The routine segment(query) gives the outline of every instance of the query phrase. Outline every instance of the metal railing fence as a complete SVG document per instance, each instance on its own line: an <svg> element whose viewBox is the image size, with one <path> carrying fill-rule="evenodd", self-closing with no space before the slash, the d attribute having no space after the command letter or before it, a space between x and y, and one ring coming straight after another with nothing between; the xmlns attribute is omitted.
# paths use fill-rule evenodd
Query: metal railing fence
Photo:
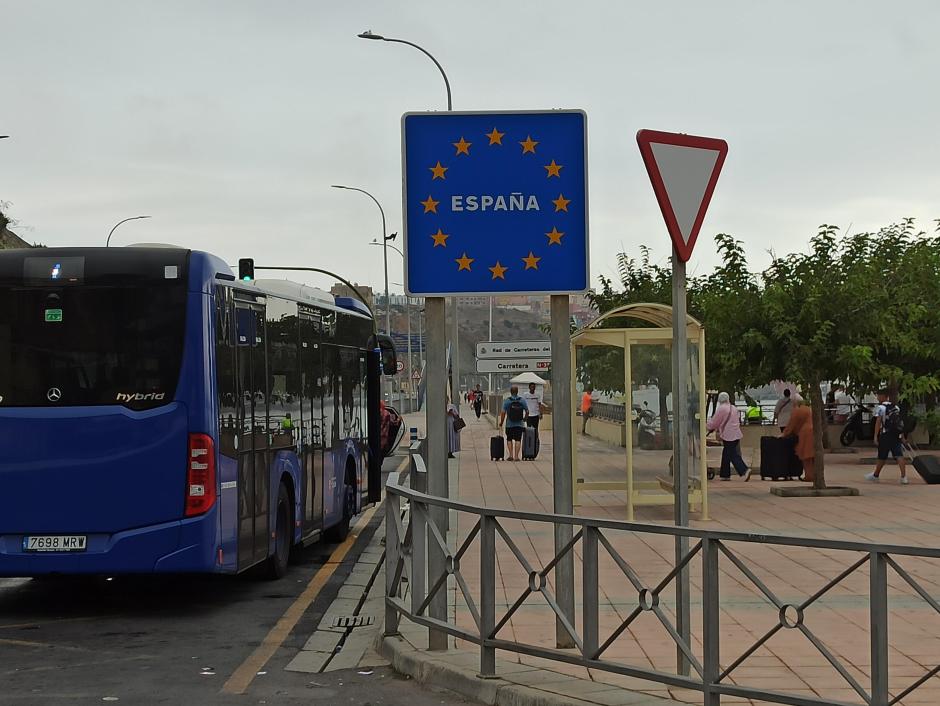
<svg viewBox="0 0 940 706"><path fill-rule="evenodd" d="M940 615L940 603L898 562L903 558L940 559L940 549L717 531L497 509L430 496L400 485L397 474L390 475L386 488L386 635L396 635L401 618L480 646L480 677L496 677L496 649L562 662L702 692L705 706L720 706L722 695L798 706L846 704L853 702L806 694L807 689L773 690L746 685L749 673L742 665L778 633L800 633L818 653L821 663L830 665L863 704L894 706L940 672L940 665L927 670L919 677L889 692L889 572L895 576L892 588L902 587ZM853 643L831 647L807 626L810 609L839 586L842 596L854 596L859 587L846 586L850 577L863 582L863 566L868 568L868 606L866 619L870 645L870 673L867 678L839 653L859 651L857 630L843 639ZM782 552L795 548L818 550L817 560L839 572L800 601L777 594L735 545L773 547ZM721 578L733 567L740 583L747 583L776 611L766 632L729 661L722 660L722 615ZM652 614L687 660L688 675L643 667L608 654L612 645L645 614ZM500 633L531 595L540 595L578 646L572 651L502 637ZM700 640L682 640L667 605L666 587L694 560L701 567L696 579L701 613ZM612 535L638 537L648 544L651 538L687 537L691 548L660 580L651 583L649 566L638 566L639 559L618 550ZM636 605L609 635L601 635L599 604L602 588L598 566L604 554L636 592ZM517 522L571 525L575 536L542 567L530 562L508 528ZM552 571L564 555L579 548L581 610L574 622L562 614L551 588ZM500 616L497 612L497 539L502 541L527 575L527 586ZM457 548L451 548L430 518L444 509L477 518ZM470 627L461 626L454 615L429 614L433 598L450 584L467 605ZM446 569L440 576L427 575L427 552L444 552ZM472 571L461 568L470 557L480 562ZM474 591L466 576L479 577Z"/></svg>

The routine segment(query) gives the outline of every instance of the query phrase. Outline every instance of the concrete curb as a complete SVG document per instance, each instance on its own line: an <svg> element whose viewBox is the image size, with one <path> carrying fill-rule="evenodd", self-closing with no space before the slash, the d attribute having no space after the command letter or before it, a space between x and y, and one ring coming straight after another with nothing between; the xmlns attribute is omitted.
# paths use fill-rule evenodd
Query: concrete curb
<svg viewBox="0 0 940 706"><path fill-rule="evenodd" d="M596 691L608 695L617 691L616 698L599 701L578 699L574 695L541 690L501 678L485 679L478 677L476 669L466 666L477 661L477 654L464 651L451 651L447 653L430 653L418 650L400 636L386 637L379 635L375 645L376 651L390 661L396 672L410 676L420 684L445 689L488 706L596 706L600 703L614 703L632 706L665 706L674 702L612 686ZM514 663L502 663L497 668L503 673L527 674L527 681L538 683L556 683L562 677L559 673ZM570 676L572 690L577 691L581 682L586 688L597 683Z"/></svg>

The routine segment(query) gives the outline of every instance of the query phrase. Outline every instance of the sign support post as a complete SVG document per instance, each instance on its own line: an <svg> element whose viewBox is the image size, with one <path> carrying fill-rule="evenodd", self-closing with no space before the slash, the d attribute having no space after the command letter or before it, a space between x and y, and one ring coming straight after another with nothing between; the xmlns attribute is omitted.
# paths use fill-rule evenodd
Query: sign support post
<svg viewBox="0 0 940 706"><path fill-rule="evenodd" d="M698 405L690 398L687 328L687 286L686 263L690 258L729 147L724 140L641 129L637 134L638 145L673 245L672 250L672 373L674 521L677 527L686 527L689 523L689 508L688 503L690 454L689 435L691 418ZM686 565L676 576L676 630L681 640L691 647L690 574ZM689 549L688 537L677 536L675 540L676 566L684 561ZM686 676L690 675L690 664L682 649L677 646L677 673Z"/></svg>
<svg viewBox="0 0 940 706"><path fill-rule="evenodd" d="M551 295L550 299L551 319L552 365L553 441L553 490L554 510L556 514L573 514L573 487L572 478L573 440L570 424L565 423L572 416L572 393L569 300L568 295ZM573 547L555 566L556 596L558 606L570 625L575 625L574 567ZM573 525L556 524L554 530L554 548L556 557L571 540L573 535ZM575 648L576 644L560 619L556 616L556 647L561 648Z"/></svg>
<svg viewBox="0 0 940 706"><path fill-rule="evenodd" d="M426 418L428 485L427 491L429 495L444 498L449 498L447 417L446 412L447 368L445 357L447 333L445 307L445 297L429 297L425 299L427 348ZM440 576L446 571L444 551L434 542L428 542L428 575L434 577ZM447 592L439 589L429 605L430 617L446 622L447 616ZM448 526L448 511L444 508L430 507L431 520L441 531L441 535L446 538ZM447 650L448 634L431 628L429 632L429 648L433 650Z"/></svg>
<svg viewBox="0 0 940 706"><path fill-rule="evenodd" d="M673 373L672 378L673 420L674 516L676 525L682 527L689 526L688 490L689 476L689 410L687 384L689 376L687 329L686 264L673 248L672 263L672 321L673 325L672 352ZM676 578L677 632L687 644L691 644L690 579L689 569L686 565ZM675 553L677 565L683 561L689 549L688 537L678 535L675 539ZM682 650L677 647L677 669L679 674L689 676L690 664Z"/></svg>

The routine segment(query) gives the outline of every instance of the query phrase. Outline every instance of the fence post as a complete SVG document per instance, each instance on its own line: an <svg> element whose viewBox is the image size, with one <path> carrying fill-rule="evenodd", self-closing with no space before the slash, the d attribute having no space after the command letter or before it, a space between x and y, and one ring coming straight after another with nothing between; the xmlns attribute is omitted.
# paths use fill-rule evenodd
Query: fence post
<svg viewBox="0 0 940 706"><path fill-rule="evenodd" d="M411 506L411 520L410 525L412 533L411 550L411 593L412 613L416 615L425 598L427 570L427 506L412 499Z"/></svg>
<svg viewBox="0 0 940 706"><path fill-rule="evenodd" d="M703 610L703 684L704 706L720 706L721 695L713 690L719 676L720 664L720 612L719 589L719 541L706 536L702 541L702 554L703 576L702 586Z"/></svg>
<svg viewBox="0 0 940 706"><path fill-rule="evenodd" d="M481 515L480 520L481 529L480 536L480 632L481 644L479 677L491 678L496 676L495 667L495 648L486 644L491 638L495 626L496 554L495 538L496 520L493 516Z"/></svg>
<svg viewBox="0 0 940 706"><path fill-rule="evenodd" d="M889 702L888 687L888 635L887 558L885 554L871 551L869 560L870 568L870 632L871 654L871 706L887 706Z"/></svg>
<svg viewBox="0 0 940 706"><path fill-rule="evenodd" d="M598 536L599 530L595 527L583 524L582 549L582 580L583 602L583 658L587 660L595 659L599 644L599 605Z"/></svg>
<svg viewBox="0 0 940 706"><path fill-rule="evenodd" d="M401 557L401 545L403 538L398 536L396 519L400 516L400 497L386 486L386 499L385 522L386 542L385 627L384 636L398 635L399 622L400 618L397 609L389 604L389 598L398 597L400 593L400 581L396 586L395 577L398 562Z"/></svg>

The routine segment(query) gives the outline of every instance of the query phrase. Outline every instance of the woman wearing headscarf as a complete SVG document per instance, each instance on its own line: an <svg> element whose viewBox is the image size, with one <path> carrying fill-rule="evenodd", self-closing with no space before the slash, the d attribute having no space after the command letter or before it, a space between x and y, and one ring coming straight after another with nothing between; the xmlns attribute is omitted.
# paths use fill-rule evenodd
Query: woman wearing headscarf
<svg viewBox="0 0 940 706"><path fill-rule="evenodd" d="M814 431L811 410L800 397L793 401L794 407L789 421L782 434L783 437L795 437L795 453L803 464L804 473L800 480L814 483L815 475L814 463L815 455Z"/></svg>
<svg viewBox="0 0 940 706"><path fill-rule="evenodd" d="M738 475L748 481L751 473L741 455L740 448L740 441L743 435L740 428L740 416L737 409L730 402L730 396L725 392L721 392L718 397L718 405L716 411L707 423L707 431L716 433L723 446L719 475L721 481L728 481L731 477L731 466L733 465Z"/></svg>
<svg viewBox="0 0 940 706"><path fill-rule="evenodd" d="M460 452L460 431L463 425L456 424L460 418L459 412L456 406L448 400L446 409L447 419L448 445L448 458L454 458L454 453Z"/></svg>

